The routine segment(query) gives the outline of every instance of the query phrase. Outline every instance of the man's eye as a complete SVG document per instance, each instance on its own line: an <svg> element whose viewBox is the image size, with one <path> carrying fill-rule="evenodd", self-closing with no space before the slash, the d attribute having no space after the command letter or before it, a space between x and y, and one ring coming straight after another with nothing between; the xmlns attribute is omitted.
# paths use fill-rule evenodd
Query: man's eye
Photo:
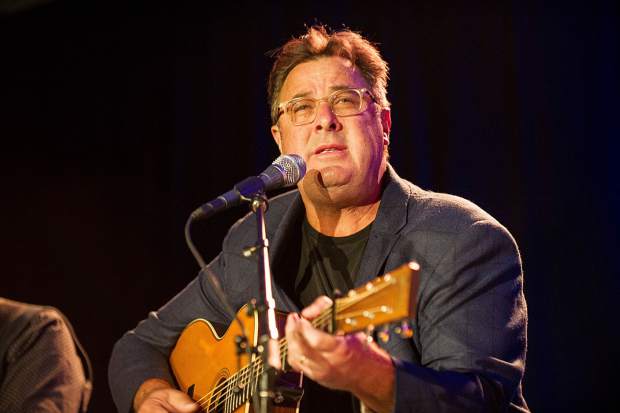
<svg viewBox="0 0 620 413"><path fill-rule="evenodd" d="M355 105L359 103L359 96L356 94L347 93L336 96L333 102L334 105L342 106Z"/></svg>
<svg viewBox="0 0 620 413"><path fill-rule="evenodd" d="M293 113L297 113L306 111L310 111L314 108L313 107L312 103L308 102L299 102L292 106Z"/></svg>

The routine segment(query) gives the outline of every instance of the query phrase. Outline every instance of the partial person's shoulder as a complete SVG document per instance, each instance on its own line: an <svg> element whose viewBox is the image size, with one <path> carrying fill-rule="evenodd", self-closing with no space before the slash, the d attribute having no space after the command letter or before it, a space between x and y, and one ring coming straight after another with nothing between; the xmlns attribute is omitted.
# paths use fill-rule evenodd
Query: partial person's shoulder
<svg viewBox="0 0 620 413"><path fill-rule="evenodd" d="M44 323L56 323L65 324L65 318L61 312L54 307L34 304L19 302L2 298L0 301L0 316L4 322L9 323L17 322L17 320L23 320L32 323Z"/></svg>
<svg viewBox="0 0 620 413"><path fill-rule="evenodd" d="M2 323L3 339L8 339L14 351L6 354L14 357L18 357L15 351L25 351L33 340L39 340L43 335L63 338L63 341L70 342L71 337L70 328L60 310L53 307L18 302L1 298L0 303L0 319ZM19 346L15 344L19 342Z"/></svg>
<svg viewBox="0 0 620 413"><path fill-rule="evenodd" d="M10 333L16 336L20 335L22 331L26 329L34 324L39 325L42 319L58 318L60 317L56 312L47 310L48 307L15 301L4 298L0 298L0 332L2 337L6 337Z"/></svg>

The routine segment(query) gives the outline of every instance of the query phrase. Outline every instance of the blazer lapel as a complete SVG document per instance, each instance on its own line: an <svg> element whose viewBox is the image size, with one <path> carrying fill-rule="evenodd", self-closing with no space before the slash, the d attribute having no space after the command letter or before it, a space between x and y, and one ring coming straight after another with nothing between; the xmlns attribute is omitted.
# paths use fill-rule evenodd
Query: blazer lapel
<svg viewBox="0 0 620 413"><path fill-rule="evenodd" d="M385 189L382 195L381 202L377 216L373 224L367 245L360 266L358 276L355 283L356 288L384 273L384 265L392 249L398 240L400 230L407 224L407 210L411 192L410 188L396 173L388 163Z"/></svg>

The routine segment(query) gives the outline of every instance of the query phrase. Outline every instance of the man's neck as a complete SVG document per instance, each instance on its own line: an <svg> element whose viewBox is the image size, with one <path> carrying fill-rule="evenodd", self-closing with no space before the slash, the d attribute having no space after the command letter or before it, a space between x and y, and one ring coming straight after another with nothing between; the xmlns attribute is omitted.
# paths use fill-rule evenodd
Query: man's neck
<svg viewBox="0 0 620 413"><path fill-rule="evenodd" d="M366 227L373 222L376 217L380 204L380 200L371 204L340 209L341 208L331 208L323 206L318 207L311 204L306 204L306 216L309 224L317 231L327 236L340 237L351 235L358 232Z"/></svg>

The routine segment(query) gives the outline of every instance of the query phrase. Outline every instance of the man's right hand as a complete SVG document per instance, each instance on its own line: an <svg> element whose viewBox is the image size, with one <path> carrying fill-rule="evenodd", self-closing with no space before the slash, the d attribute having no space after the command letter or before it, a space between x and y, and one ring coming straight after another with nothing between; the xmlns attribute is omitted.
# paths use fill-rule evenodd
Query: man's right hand
<svg viewBox="0 0 620 413"><path fill-rule="evenodd" d="M175 389L167 382L161 379L148 379L139 388L134 399L134 411L138 413L186 413L197 412L200 406L194 402L187 394Z"/></svg>

